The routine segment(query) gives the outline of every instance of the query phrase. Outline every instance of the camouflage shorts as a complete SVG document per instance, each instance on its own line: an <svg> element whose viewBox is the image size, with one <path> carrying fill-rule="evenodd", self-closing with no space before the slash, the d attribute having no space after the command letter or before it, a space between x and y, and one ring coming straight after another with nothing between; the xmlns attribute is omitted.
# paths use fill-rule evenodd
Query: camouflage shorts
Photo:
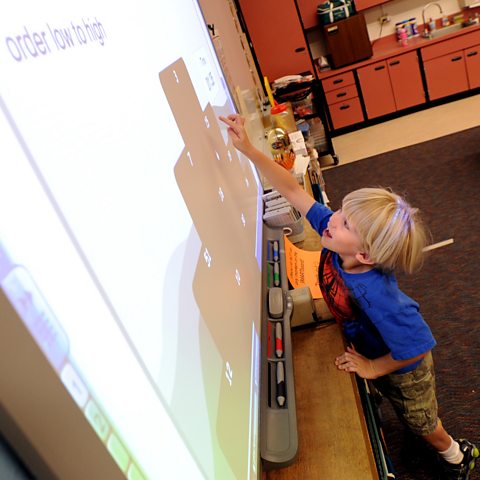
<svg viewBox="0 0 480 480"><path fill-rule="evenodd" d="M413 371L402 374L391 374L381 377L373 382L376 388L386 397L390 400L398 416L407 426L414 433L422 436L430 434L434 431L438 423L438 409L435 391L435 376L432 355L430 351Z"/></svg>

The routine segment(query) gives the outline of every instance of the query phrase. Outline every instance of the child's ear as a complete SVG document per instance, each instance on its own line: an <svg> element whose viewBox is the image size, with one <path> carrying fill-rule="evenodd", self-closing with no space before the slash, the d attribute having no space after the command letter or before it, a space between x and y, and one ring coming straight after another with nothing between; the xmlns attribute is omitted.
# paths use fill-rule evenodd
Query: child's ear
<svg viewBox="0 0 480 480"><path fill-rule="evenodd" d="M375 263L371 258L369 254L365 252L358 252L355 256L358 261L363 264L368 265L374 265Z"/></svg>

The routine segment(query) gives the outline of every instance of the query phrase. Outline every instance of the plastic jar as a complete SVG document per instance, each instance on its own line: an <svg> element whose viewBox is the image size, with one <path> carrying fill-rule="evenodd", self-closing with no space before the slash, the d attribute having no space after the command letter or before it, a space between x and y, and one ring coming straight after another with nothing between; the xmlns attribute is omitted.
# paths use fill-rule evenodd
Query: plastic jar
<svg viewBox="0 0 480 480"><path fill-rule="evenodd" d="M287 133L291 133L297 130L295 119L293 113L291 109L287 103L282 103L276 105L271 108L271 116L274 127L278 127L284 129Z"/></svg>

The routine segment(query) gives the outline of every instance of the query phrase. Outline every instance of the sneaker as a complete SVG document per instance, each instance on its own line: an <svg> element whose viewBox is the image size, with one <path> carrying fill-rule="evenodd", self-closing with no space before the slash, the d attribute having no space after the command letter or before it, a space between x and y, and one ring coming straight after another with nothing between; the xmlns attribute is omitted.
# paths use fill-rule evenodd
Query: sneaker
<svg viewBox="0 0 480 480"><path fill-rule="evenodd" d="M468 480L470 473L475 468L475 460L479 457L480 453L477 447L466 439L459 439L458 442L460 446L460 449L465 456L460 464L453 464L441 459L441 473L440 480Z"/></svg>

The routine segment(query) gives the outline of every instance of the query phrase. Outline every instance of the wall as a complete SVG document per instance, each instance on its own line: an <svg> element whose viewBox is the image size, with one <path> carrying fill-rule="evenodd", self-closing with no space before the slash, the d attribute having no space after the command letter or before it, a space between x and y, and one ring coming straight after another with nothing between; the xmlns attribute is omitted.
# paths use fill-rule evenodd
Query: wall
<svg viewBox="0 0 480 480"><path fill-rule="evenodd" d="M395 32L395 24L400 21L416 17L418 26L423 23L422 16L422 9L430 1L426 0L393 0L380 6L363 11L366 20L370 41L374 41L379 38L394 34ZM307 32L307 36L314 59L326 54L325 45L319 29L312 29ZM447 16L461 11L458 0L439 0L438 2ZM430 17L436 19L442 16L437 7L431 5L426 12L426 16L427 22ZM391 21L383 26L382 30L380 30L379 18L387 13L390 17Z"/></svg>
<svg viewBox="0 0 480 480"><path fill-rule="evenodd" d="M250 51L247 43L243 36L234 11L233 0L199 0L205 19L207 24L214 24L216 36L214 43L216 48L219 47L224 55L218 55L224 57L226 65L222 65L225 71L226 77L230 77L232 82L231 90L237 87L242 90L261 88L258 78L253 59L249 58Z"/></svg>

